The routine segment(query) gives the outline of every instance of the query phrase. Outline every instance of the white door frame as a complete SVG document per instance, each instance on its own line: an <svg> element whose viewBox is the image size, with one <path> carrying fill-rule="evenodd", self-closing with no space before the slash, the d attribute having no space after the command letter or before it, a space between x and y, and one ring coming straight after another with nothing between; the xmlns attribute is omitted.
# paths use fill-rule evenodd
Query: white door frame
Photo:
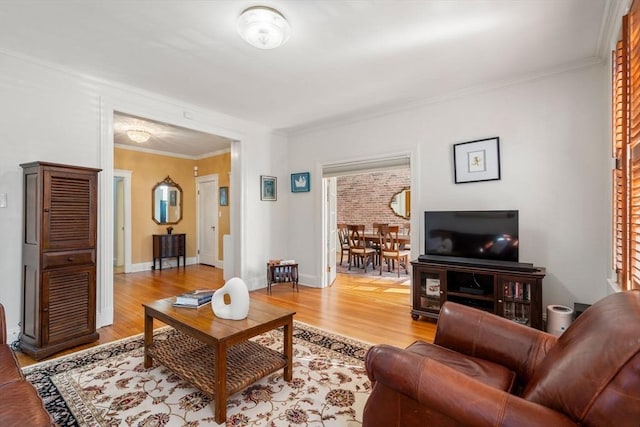
<svg viewBox="0 0 640 427"><path fill-rule="evenodd" d="M100 97L101 130L100 141L100 162L102 171L99 175L98 247L96 305L96 328L113 324L114 312L114 294L112 261L113 251L113 189L114 143L113 117L115 112L119 112L225 137L231 139L231 161L232 181L230 187L230 196L236 200L230 219L236 257L239 261L234 266L236 275L240 276L243 266L239 255L242 250L242 218L241 199L236 198L235 191L241 190L243 165L241 153L244 134L218 126L208 115L200 115L199 121L191 118L196 110L186 111L186 107L158 99L123 95L111 99Z"/></svg>
<svg viewBox="0 0 640 427"><path fill-rule="evenodd" d="M323 263L324 267L322 271L322 287L327 287L331 285L336 277L336 266L337 262L336 253L337 207L336 178L322 178L323 204L323 237L325 240L323 255L324 262Z"/></svg>
<svg viewBox="0 0 640 427"><path fill-rule="evenodd" d="M367 164L382 164L387 160L402 158L409 158L410 182L412 193L411 202L411 253L410 258L413 259L417 257L420 250L419 239L415 238L421 235L422 231L419 226L419 219L420 215L415 214L418 210L420 198L420 182L418 161L421 148L417 147L412 150L386 154L372 158L363 158L339 161L334 163L328 163L320 165L320 170L323 177L323 181L330 176L339 176L329 174L325 177L325 169L342 170L345 174L349 173L350 168L353 167L352 171L359 173L367 173ZM329 227L327 226L329 213L329 204L326 197L326 185L323 185L322 206L321 214L322 228L322 261L321 286L325 287L329 285L327 282L329 276L326 271L328 259L329 234ZM371 171L376 170L372 167Z"/></svg>
<svg viewBox="0 0 640 427"><path fill-rule="evenodd" d="M113 170L113 177L123 178L123 192L124 214L124 272L129 273L133 271L133 268L131 258L131 193L131 180L132 172L127 170Z"/></svg>

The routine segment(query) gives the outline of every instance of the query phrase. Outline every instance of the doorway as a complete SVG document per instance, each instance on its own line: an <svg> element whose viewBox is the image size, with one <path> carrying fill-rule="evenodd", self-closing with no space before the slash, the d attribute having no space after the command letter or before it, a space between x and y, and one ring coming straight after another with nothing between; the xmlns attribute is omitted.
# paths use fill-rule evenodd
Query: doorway
<svg viewBox="0 0 640 427"><path fill-rule="evenodd" d="M378 159L348 162L323 166L323 234L323 259L326 261L322 284L328 287L335 279L335 271L347 272L338 265L337 248L340 248L336 231L338 223L362 224L373 234L373 223L386 223L392 225L398 225L409 233L412 220L410 215L412 199L407 197L407 212L401 215L392 208L392 203L403 190L410 189L414 180L410 161L410 153ZM411 277L402 270L401 281L409 281ZM359 271L353 269L348 273L357 275ZM370 277L372 271L367 269ZM392 276L384 272L384 276Z"/></svg>
<svg viewBox="0 0 640 427"><path fill-rule="evenodd" d="M234 197L235 191L239 191L242 186L240 148L243 134L223 128L210 120L195 121L190 119L183 110L172 105L159 103L158 100L134 104L121 100L101 98L100 102L102 114L101 157L102 174L99 184L99 202L102 214L99 224L99 257L98 264L97 312L96 323L97 327L113 324L114 308L113 266L114 248L114 171L116 164L114 160L115 147L119 144L118 139L123 132L117 132L115 128L117 114L126 114L149 118L141 119L169 125L169 131L178 126L225 140L227 149L230 154L229 189L229 199L236 201L229 208L229 217L226 221L234 240L239 239L241 199ZM131 249L132 241L131 233L127 236L127 228L131 229L136 222L126 219L126 200L132 201L131 191L129 197L125 197L125 247L124 252L126 272L140 271L150 268L151 262L139 262L132 264L131 258L141 259L137 252ZM234 255L242 250L239 242L234 242ZM232 272L237 275L236 269L241 267L241 263L231 265ZM136 203L136 214L143 211L143 205L139 210ZM210 147L209 153L218 151ZM139 151L146 151L143 147Z"/></svg>
<svg viewBox="0 0 640 427"><path fill-rule="evenodd" d="M113 272L114 274L131 272L131 175L131 171L123 170L114 170L113 177L113 237L114 241L113 248Z"/></svg>
<svg viewBox="0 0 640 427"><path fill-rule="evenodd" d="M165 225L171 225L176 231L187 235L187 264L198 263L200 257L206 265L219 266L219 241L204 238L198 229L199 214L205 214L204 210L198 211L197 206L199 181L204 186L208 180L216 185L205 195L210 198L205 204L215 211L208 211L208 217L200 215L211 235L212 228L218 234L217 203L218 171L228 176L231 170L231 139L204 132L121 112L113 112L114 146L113 157L115 166L129 169L135 180L133 191L126 199L129 204L134 203L133 220L122 223L119 219L122 213L118 171L114 175L113 200L114 208L113 251L116 265L119 254L132 254L133 262L131 269L125 268L126 272L147 270L152 268L152 253L149 239L151 234L164 233ZM154 214L151 219L143 206L149 194L148 189L154 187L164 175L181 185L188 200L182 200L182 190L178 202L167 199L166 203L177 208L176 218L166 218ZM131 128L144 129L149 138L144 142L138 142L130 138L129 132ZM222 232L229 234L230 220L225 216ZM121 239L123 231L128 226L132 227L128 238ZM123 250L121 240L130 241L131 250ZM198 176L204 170L206 176ZM201 249L199 242L205 245ZM119 266L116 271L122 270Z"/></svg>
<svg viewBox="0 0 640 427"><path fill-rule="evenodd" d="M114 253L113 262L114 274L124 273L124 192L123 188L124 184L124 180L122 177L114 176Z"/></svg>

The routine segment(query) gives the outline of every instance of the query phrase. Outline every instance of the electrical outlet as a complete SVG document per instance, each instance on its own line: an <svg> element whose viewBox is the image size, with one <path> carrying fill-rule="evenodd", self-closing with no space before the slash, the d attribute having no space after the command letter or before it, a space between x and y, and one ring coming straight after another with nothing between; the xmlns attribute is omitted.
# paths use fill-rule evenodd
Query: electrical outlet
<svg viewBox="0 0 640 427"><path fill-rule="evenodd" d="M0 208L6 208L7 206L7 194L5 193L0 193Z"/></svg>

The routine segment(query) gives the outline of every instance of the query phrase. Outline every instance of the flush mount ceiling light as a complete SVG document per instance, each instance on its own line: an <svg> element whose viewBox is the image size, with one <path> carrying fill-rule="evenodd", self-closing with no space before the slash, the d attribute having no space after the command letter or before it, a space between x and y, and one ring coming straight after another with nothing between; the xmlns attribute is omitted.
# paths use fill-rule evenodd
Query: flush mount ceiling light
<svg viewBox="0 0 640 427"><path fill-rule="evenodd" d="M131 129L126 132L129 139L135 142L139 143L143 143L148 141L151 135L150 133L144 130L132 129Z"/></svg>
<svg viewBox="0 0 640 427"><path fill-rule="evenodd" d="M253 46L262 49L272 49L281 46L288 40L290 33L290 26L282 14L276 10L272 8L264 6L253 6L243 11L238 20L238 31L243 39Z"/></svg>

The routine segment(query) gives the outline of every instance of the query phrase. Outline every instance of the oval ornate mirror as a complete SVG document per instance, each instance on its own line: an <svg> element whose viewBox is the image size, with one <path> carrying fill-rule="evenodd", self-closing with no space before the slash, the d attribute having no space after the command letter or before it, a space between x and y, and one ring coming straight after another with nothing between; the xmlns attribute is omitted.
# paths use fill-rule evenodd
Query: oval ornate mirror
<svg viewBox="0 0 640 427"><path fill-rule="evenodd" d="M179 184L175 183L168 175L164 180L157 183L152 190L152 219L158 224L166 225L177 224L182 218L182 190Z"/></svg>
<svg viewBox="0 0 640 427"><path fill-rule="evenodd" d="M405 188L398 192L393 195L389 204L390 209L398 216L405 219L410 219L410 211L411 191L409 188Z"/></svg>

